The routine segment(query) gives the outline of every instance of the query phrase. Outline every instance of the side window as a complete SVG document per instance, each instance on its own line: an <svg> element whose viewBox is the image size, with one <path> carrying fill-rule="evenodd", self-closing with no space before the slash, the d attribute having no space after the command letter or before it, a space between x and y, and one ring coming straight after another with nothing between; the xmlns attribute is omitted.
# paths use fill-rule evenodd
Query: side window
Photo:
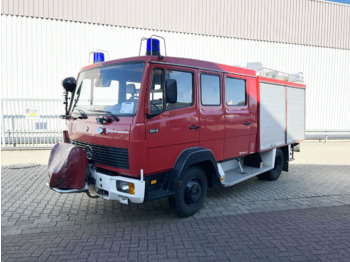
<svg viewBox="0 0 350 262"><path fill-rule="evenodd" d="M166 73L166 78L168 79L172 79L176 80L177 84L177 102L175 103L167 103L166 106L166 110L173 110L188 107L192 105L193 105L193 74L189 72L171 70L167 70Z"/></svg>
<svg viewBox="0 0 350 262"><path fill-rule="evenodd" d="M161 69L154 68L152 76L152 80L150 90L149 101L150 113L158 113L164 110L164 102L163 104L164 98L164 71Z"/></svg>
<svg viewBox="0 0 350 262"><path fill-rule="evenodd" d="M220 105L221 103L221 98L220 100L221 94L220 89L220 77L215 75L201 74L201 101L202 105Z"/></svg>
<svg viewBox="0 0 350 262"><path fill-rule="evenodd" d="M231 78L227 78L226 81L226 104L230 106L243 106L247 104L246 87L246 81L242 79Z"/></svg>

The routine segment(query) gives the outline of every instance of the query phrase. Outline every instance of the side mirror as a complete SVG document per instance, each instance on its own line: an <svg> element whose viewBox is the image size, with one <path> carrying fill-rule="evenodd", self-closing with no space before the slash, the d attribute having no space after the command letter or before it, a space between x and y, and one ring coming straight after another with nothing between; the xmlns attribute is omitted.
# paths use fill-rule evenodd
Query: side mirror
<svg viewBox="0 0 350 262"><path fill-rule="evenodd" d="M62 82L63 87L67 92L71 92L71 93L75 92L76 86L76 81L74 77L69 77L65 78Z"/></svg>
<svg viewBox="0 0 350 262"><path fill-rule="evenodd" d="M175 79L167 79L165 83L166 89L166 102L169 103L176 103L177 101L177 83Z"/></svg>

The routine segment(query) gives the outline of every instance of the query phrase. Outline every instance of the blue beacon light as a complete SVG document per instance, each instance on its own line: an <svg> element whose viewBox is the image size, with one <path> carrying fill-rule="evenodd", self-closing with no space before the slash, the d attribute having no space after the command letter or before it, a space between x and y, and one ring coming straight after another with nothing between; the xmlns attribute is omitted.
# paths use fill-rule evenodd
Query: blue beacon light
<svg viewBox="0 0 350 262"><path fill-rule="evenodd" d="M94 63L104 62L105 61L104 54L105 53L99 52L94 52L93 60L93 64Z"/></svg>
<svg viewBox="0 0 350 262"><path fill-rule="evenodd" d="M160 55L160 41L158 39L148 38L147 41L146 55Z"/></svg>

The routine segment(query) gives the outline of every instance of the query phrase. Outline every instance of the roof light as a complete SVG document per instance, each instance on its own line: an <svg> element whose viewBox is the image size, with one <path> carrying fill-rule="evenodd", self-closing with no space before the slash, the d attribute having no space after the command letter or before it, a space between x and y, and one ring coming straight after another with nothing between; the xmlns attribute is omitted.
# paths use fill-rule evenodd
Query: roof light
<svg viewBox="0 0 350 262"><path fill-rule="evenodd" d="M160 55L160 41L157 39L152 38L148 38L147 41L146 55Z"/></svg>
<svg viewBox="0 0 350 262"><path fill-rule="evenodd" d="M160 40L164 41L163 42L162 49L162 54L164 51L165 56L167 56L166 45L165 40L163 37L155 35L152 35L152 36L148 38L144 37L141 38L139 50L139 57L141 54L141 52L144 41L146 41L146 55L151 55L158 56L159 59L163 59L164 57L161 53L160 48L161 50Z"/></svg>
<svg viewBox="0 0 350 262"><path fill-rule="evenodd" d="M93 60L93 64L94 63L104 62L105 58L104 57L104 53L100 52L94 52Z"/></svg>
<svg viewBox="0 0 350 262"><path fill-rule="evenodd" d="M109 53L107 51L99 49L97 49L97 50L89 52L88 63L89 65L91 62L91 56L93 56L93 63L100 63L106 61L108 61L109 55Z"/></svg>

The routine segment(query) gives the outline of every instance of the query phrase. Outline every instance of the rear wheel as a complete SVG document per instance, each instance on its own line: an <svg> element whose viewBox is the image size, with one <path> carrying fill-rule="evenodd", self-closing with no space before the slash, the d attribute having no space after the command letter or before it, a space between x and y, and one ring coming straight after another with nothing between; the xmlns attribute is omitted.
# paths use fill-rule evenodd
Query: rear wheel
<svg viewBox="0 0 350 262"><path fill-rule="evenodd" d="M198 167L191 167L184 175L182 181L180 181L181 185L178 189L175 196L174 206L176 211L179 216L183 217L187 217L191 216L197 212L201 207L205 199L207 190L207 179L206 175L202 169Z"/></svg>
<svg viewBox="0 0 350 262"><path fill-rule="evenodd" d="M284 162L284 158L283 153L281 149L277 149L276 152L275 160L275 164L273 169L258 176L260 178L264 180L268 180L273 181L277 180L280 176L283 168Z"/></svg>

